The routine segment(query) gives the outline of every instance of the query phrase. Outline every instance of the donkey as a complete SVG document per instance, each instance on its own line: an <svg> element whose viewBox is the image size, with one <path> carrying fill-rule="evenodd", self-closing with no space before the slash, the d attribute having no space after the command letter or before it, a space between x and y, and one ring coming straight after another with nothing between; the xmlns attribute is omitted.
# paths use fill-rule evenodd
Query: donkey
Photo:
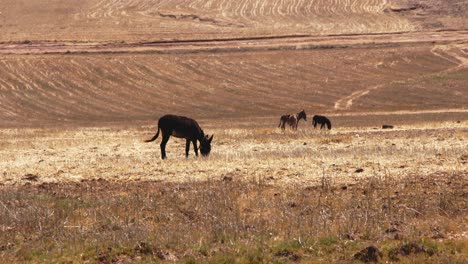
<svg viewBox="0 0 468 264"><path fill-rule="evenodd" d="M280 126L283 131L285 130L286 123L287 124L294 130L297 130L298 124L301 119L303 119L306 121L307 121L307 117L305 112L303 109L302 111L296 114L292 114L282 115L280 118L280 122L278 126L279 128Z"/></svg>
<svg viewBox="0 0 468 264"><path fill-rule="evenodd" d="M329 119L327 117L319 115L314 115L313 118L312 125L313 123L314 128L316 128L317 124L321 124L320 129L324 128L325 124L330 131L331 127L331 123Z"/></svg>
<svg viewBox="0 0 468 264"><path fill-rule="evenodd" d="M213 139L213 135L209 136L205 135L203 131L195 120L187 117L172 115L164 115L159 119L158 124L158 128L157 132L154 137L144 142L151 142L157 139L161 130L162 132L162 140L160 144L161 151L161 155L162 159L166 159L166 154L165 147L171 135L178 138L186 138L186 157L188 157L190 148L190 142L192 142L194 147L195 155L198 156L198 152L197 141L201 142L200 143L200 151L203 156L208 156L211 150L211 143Z"/></svg>

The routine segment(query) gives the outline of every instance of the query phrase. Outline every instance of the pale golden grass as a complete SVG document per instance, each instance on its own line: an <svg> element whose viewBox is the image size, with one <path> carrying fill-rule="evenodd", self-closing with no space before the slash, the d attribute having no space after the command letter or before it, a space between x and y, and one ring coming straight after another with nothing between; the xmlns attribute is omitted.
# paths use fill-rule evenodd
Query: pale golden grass
<svg viewBox="0 0 468 264"><path fill-rule="evenodd" d="M77 181L100 178L108 180L124 181L143 180L160 180L176 182L193 181L222 178L227 175L242 180L263 179L272 184L317 184L322 176L331 176L335 182L353 182L363 177L376 176L387 176L398 177L410 174L428 174L438 172L459 172L468 170L466 162L462 157L467 155L466 141L468 137L467 123L428 124L413 126L399 126L393 130L386 130L370 128L340 128L329 131L314 130L304 126L296 132L269 128L241 129L208 129L207 133L214 133L213 150L209 158L195 157L192 148L189 159L185 158L185 140L171 138L167 147L168 159L163 162L160 158L159 139L154 143L143 143L154 134L154 127L117 128L23 129L1 129L2 139L0 146L0 182L7 184L21 184L29 181L23 179L26 174L38 175L38 182L50 182ZM361 174L355 171L363 168Z"/></svg>
<svg viewBox="0 0 468 264"><path fill-rule="evenodd" d="M185 141L172 137L167 146L168 160L160 160L159 143L143 143L154 134L154 126L84 128L16 129L1 129L2 140L0 144L0 258L12 261L48 262L55 261L126 262L173 260L204 263L235 262L241 263L282 262L303 260L352 261L355 253L371 244L377 245L383 254L383 260L394 261L398 259L409 262L446 261L461 264L466 257L466 189L468 124L464 121L459 123L401 125L392 130L384 130L371 127L339 127L329 131L314 130L302 124L297 132L263 127L247 128L205 128L206 132L215 135L212 154L208 158L194 157L192 150L187 160L184 155ZM421 252L407 255L404 250L409 247L421 248Z"/></svg>

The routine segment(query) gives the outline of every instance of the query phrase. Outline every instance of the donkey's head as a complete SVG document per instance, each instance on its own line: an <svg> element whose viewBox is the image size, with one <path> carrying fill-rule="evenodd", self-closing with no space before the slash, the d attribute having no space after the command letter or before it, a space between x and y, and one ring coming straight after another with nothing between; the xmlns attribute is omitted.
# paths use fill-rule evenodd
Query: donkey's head
<svg viewBox="0 0 468 264"><path fill-rule="evenodd" d="M202 155L203 156L207 156L210 154L211 148L211 143L213 139L214 134L210 137L209 138L206 134L200 142L200 152Z"/></svg>
<svg viewBox="0 0 468 264"><path fill-rule="evenodd" d="M307 117L305 111L303 110L299 113L298 114L298 120L302 119L301 118L305 120L306 121L307 121Z"/></svg>

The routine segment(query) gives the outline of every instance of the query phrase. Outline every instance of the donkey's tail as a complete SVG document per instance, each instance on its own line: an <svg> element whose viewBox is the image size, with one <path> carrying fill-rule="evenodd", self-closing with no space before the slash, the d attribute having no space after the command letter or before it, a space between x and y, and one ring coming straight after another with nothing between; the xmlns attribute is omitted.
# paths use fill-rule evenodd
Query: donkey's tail
<svg viewBox="0 0 468 264"><path fill-rule="evenodd" d="M160 130L158 126L157 134L156 132L155 136L152 136L154 137L148 140L145 140L145 142L150 142L154 141L158 138Z"/></svg>

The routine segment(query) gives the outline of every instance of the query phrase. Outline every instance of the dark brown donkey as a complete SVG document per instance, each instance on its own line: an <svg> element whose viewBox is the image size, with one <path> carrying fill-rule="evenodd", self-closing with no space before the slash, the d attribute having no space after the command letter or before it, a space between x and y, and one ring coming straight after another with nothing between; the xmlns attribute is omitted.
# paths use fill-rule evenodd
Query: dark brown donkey
<svg viewBox="0 0 468 264"><path fill-rule="evenodd" d="M193 143L194 149L196 156L198 156L197 140L200 141L200 151L203 156L208 156L211 150L211 143L213 139L213 135L209 138L207 134L206 136L203 131L195 120L187 117L172 115L165 115L159 119L158 124L158 130L155 136L149 140L144 141L147 142L151 142L157 139L161 130L162 132L162 140L160 144L161 151L161 155L162 159L166 159L166 154L165 147L171 135L178 138L186 138L186 158L189 154L190 144L191 141Z"/></svg>
<svg viewBox="0 0 468 264"><path fill-rule="evenodd" d="M285 130L286 123L287 124L294 130L297 130L298 124L298 123L301 119L305 119L303 120L307 121L307 117L305 112L303 109L302 111L296 114L290 114L284 115L280 117L280 122L278 127L281 127L282 130Z"/></svg>
<svg viewBox="0 0 468 264"><path fill-rule="evenodd" d="M313 120L312 125L314 126L314 130L319 123L321 125L320 128L321 129L323 129L325 125L327 126L329 130L330 130L332 126L330 121L327 117L319 115L315 115L314 117L313 115Z"/></svg>

